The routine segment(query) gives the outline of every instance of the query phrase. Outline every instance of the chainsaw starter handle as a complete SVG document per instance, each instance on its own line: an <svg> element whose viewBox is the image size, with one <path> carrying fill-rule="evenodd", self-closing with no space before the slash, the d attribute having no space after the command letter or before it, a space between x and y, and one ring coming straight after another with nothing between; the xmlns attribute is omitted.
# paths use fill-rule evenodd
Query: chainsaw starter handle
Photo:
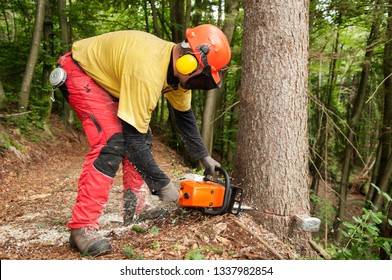
<svg viewBox="0 0 392 280"><path fill-rule="evenodd" d="M226 170L221 167L215 166L215 171L222 173L222 174L224 178L224 184L225 190L224 199L222 207L214 209L206 209L204 208L200 210L205 214L212 215L221 215L227 212L227 209L229 205L232 191L230 186L230 179L228 174Z"/></svg>

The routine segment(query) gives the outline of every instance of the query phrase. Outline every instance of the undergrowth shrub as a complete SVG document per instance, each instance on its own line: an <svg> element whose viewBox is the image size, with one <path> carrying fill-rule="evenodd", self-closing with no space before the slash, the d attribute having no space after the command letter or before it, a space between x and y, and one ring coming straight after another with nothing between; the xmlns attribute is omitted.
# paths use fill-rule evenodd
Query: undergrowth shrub
<svg viewBox="0 0 392 280"><path fill-rule="evenodd" d="M373 204L369 201L369 208L362 208L362 215L359 217L354 217L352 222L345 221L341 230L342 234L344 237L344 241L340 247L330 244L328 251L331 255L333 259L344 260L375 260L379 259L380 251L383 250L388 257L392 260L392 238L386 238L380 235L380 229L387 223L392 227L392 220L387 218L389 217L381 211ZM386 209L390 206L392 199L388 194L381 192L379 188L373 185L378 192L382 195L385 201Z"/></svg>

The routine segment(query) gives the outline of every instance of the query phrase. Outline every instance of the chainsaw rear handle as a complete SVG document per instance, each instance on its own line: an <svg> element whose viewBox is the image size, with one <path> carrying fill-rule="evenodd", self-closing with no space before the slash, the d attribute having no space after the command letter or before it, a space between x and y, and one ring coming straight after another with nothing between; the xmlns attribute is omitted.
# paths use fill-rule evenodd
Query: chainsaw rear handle
<svg viewBox="0 0 392 280"><path fill-rule="evenodd" d="M224 178L224 183L225 191L224 200L222 206L222 207L214 209L208 209L204 208L200 209L202 213L210 215L221 215L226 213L229 206L231 195L230 179L228 174L226 170L225 170L221 167L215 166L215 171L222 173Z"/></svg>

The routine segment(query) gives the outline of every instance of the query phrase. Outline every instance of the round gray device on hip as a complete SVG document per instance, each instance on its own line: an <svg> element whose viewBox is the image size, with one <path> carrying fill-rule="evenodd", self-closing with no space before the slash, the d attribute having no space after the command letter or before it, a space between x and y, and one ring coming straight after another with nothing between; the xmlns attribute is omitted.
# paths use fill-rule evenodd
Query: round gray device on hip
<svg viewBox="0 0 392 280"><path fill-rule="evenodd" d="M49 79L52 86L52 87L56 88L60 86L66 81L67 75L65 71L61 68L57 67L51 73Z"/></svg>

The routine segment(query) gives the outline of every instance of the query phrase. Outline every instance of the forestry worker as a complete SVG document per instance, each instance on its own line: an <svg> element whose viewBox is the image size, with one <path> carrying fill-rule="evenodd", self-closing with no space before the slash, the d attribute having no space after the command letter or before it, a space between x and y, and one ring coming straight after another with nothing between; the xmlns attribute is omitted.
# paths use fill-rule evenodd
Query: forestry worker
<svg viewBox="0 0 392 280"><path fill-rule="evenodd" d="M99 233L99 219L107 202L111 185L121 162L123 172L124 204L124 222L128 223L144 217L156 218L165 213L163 209L146 204L146 194L150 192L158 196L161 201L177 203L180 194L172 181L158 166L150 150L152 136L149 127L151 114L163 93L173 108L177 126L188 151L195 161L200 160L209 175L215 175L215 167L220 165L208 153L202 141L191 106L191 89L207 90L220 87L222 82L222 69L228 65L231 57L230 47L224 33L214 25L205 24L186 30L186 40L177 44L163 40L153 35L139 31L117 31L78 41L73 44L72 51L59 58L57 71L62 71L62 82L57 85L80 120L90 145L78 183L78 192L71 218L67 225L70 230L70 244L83 253L95 256L110 252L112 248L108 240Z"/></svg>

